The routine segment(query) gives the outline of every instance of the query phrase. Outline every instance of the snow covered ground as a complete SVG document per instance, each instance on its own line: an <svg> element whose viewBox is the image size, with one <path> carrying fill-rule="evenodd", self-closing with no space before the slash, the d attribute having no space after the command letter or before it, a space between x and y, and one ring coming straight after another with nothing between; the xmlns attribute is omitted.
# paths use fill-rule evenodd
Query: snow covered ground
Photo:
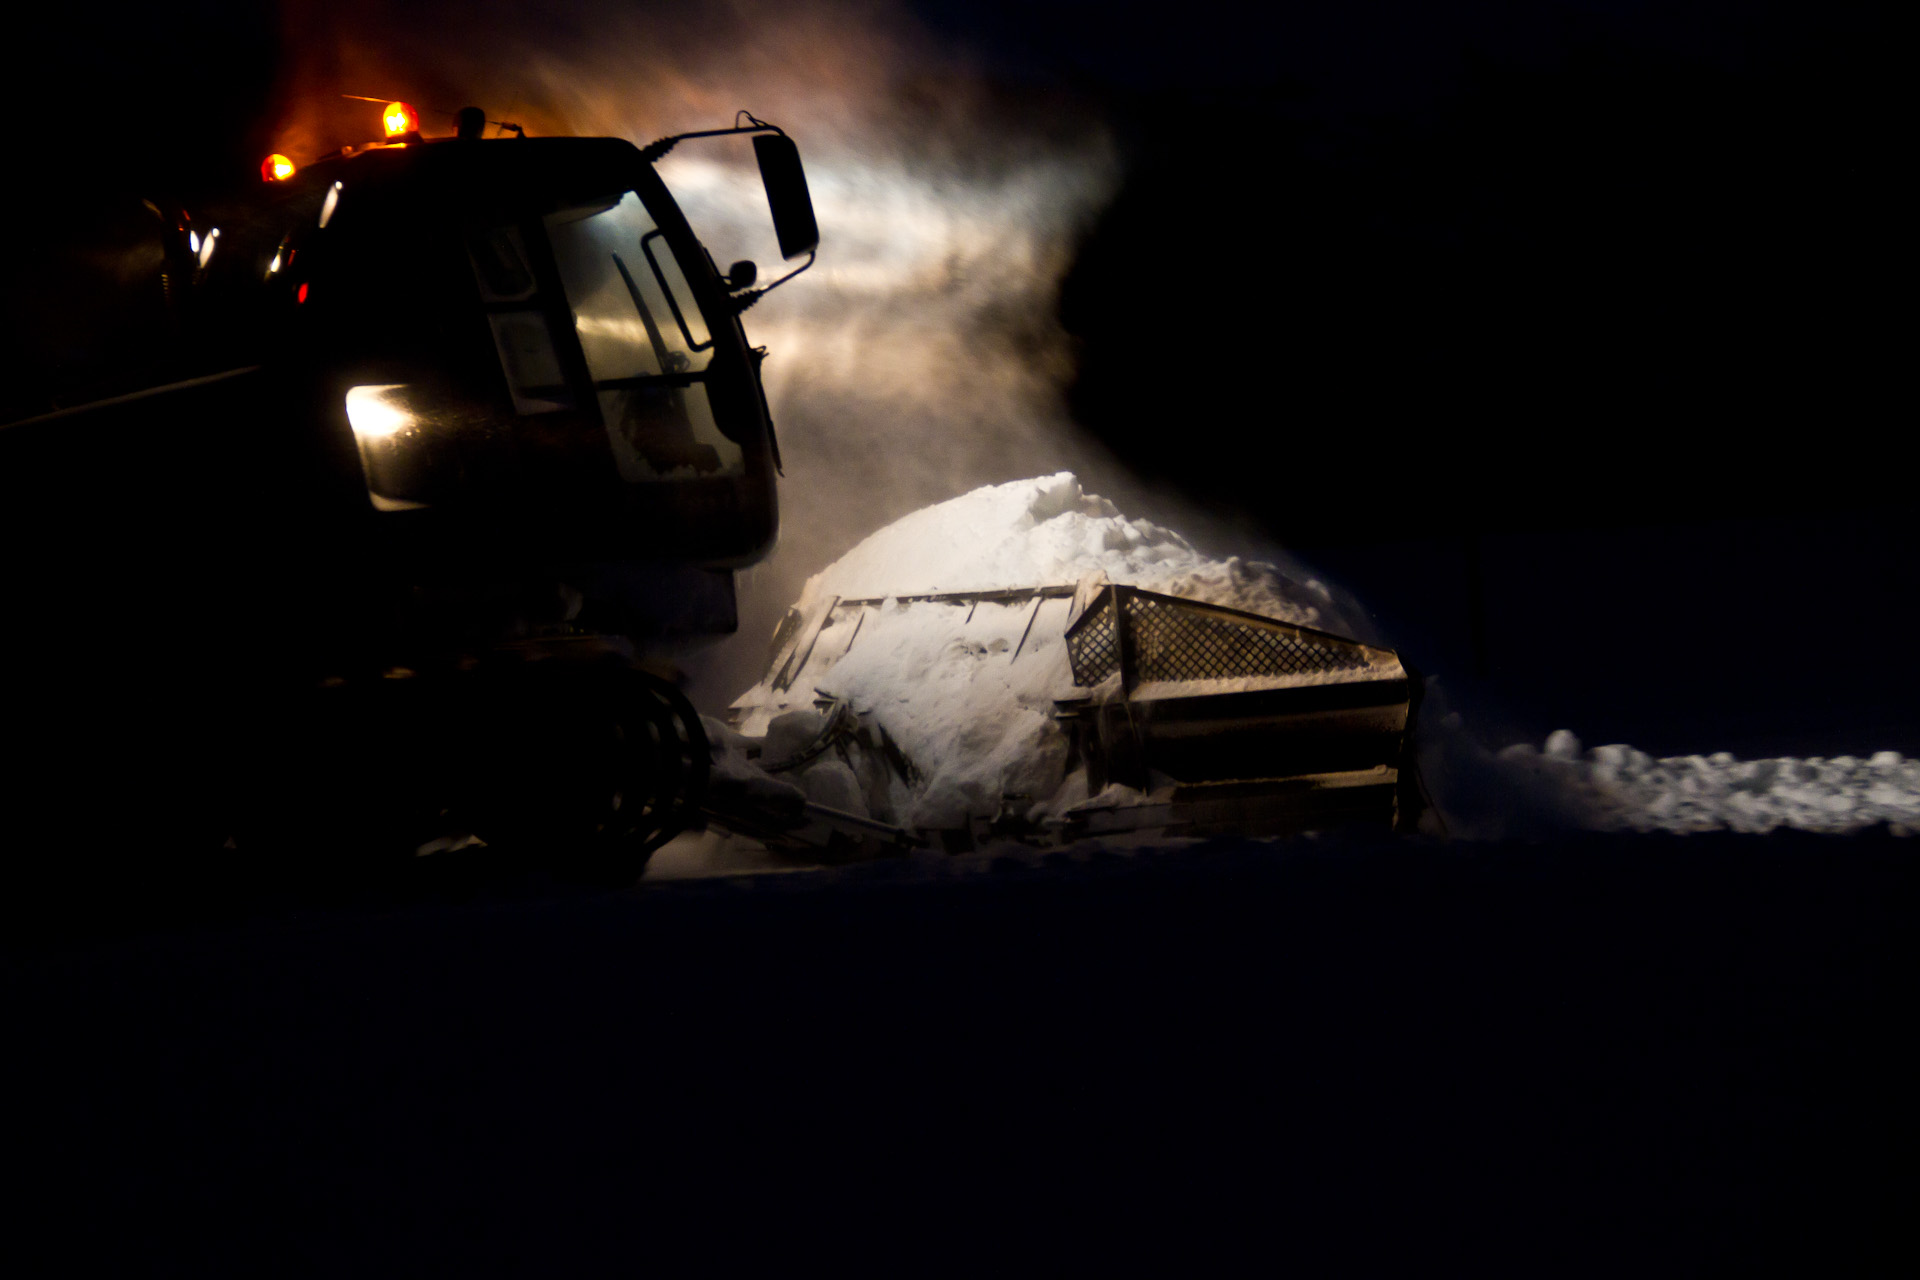
<svg viewBox="0 0 1920 1280"><path fill-rule="evenodd" d="M1890 751L1854 756L1738 760L1729 753L1656 758L1623 743L1584 749L1573 732L1559 729L1538 750L1529 743L1514 744L1478 762L1485 781L1509 796L1512 809L1558 824L1596 830L1687 833L1720 830L1762 834L1782 827L1842 835L1885 823L1894 834L1907 835L1920 828L1920 762ZM1464 813L1458 818L1461 834L1475 834L1488 815ZM1459 733L1460 726L1441 726L1437 734Z"/></svg>
<svg viewBox="0 0 1920 1280"><path fill-rule="evenodd" d="M871 535L807 582L794 611L815 633L785 688L772 670L733 704L737 735L715 726L721 773L749 778L771 797L776 791L913 829L951 828L1018 808L1036 819L1087 799L1084 773L1067 771L1067 745L1052 704L1075 691L1063 639L1069 599L903 603L898 597L1068 586L1103 580L1224 605L1339 634L1363 635L1358 604L1319 580L1295 581L1270 563L1207 556L1171 529L1125 516L1066 472L982 488L909 514ZM1659 760L1621 743L1584 749L1571 731L1556 731L1539 750L1523 742L1494 753L1480 744L1460 711L1448 709L1437 685L1430 685L1418 736L1421 775L1447 835L1492 838L1552 829L1766 832L1781 827L1845 833L1884 823L1900 833L1920 826L1920 763L1889 752L1853 757L1739 761L1726 753ZM832 751L775 779L747 760L747 743L765 740L764 761L800 750L827 728L818 699L841 700L896 745L912 766L910 779ZM741 842L708 834L663 849L655 874L665 876L771 865Z"/></svg>

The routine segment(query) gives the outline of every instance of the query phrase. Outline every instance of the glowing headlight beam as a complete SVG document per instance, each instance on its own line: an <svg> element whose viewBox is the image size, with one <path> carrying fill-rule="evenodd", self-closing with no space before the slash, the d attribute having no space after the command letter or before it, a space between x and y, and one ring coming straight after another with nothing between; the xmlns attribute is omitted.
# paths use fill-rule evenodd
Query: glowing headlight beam
<svg viewBox="0 0 1920 1280"><path fill-rule="evenodd" d="M364 443L388 439L414 426L416 421L411 413L387 396L405 389L403 384L353 386L346 394L346 409L350 425L357 440Z"/></svg>

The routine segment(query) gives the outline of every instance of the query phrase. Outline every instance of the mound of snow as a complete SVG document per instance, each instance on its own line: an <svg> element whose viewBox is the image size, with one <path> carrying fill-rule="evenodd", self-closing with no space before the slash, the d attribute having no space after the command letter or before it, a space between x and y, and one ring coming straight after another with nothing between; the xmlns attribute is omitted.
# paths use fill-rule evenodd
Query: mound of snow
<svg viewBox="0 0 1920 1280"><path fill-rule="evenodd" d="M917 777L907 794L868 788L866 812L916 828L953 828L1015 806L1035 812L1055 812L1064 796L1085 799L1084 779L1067 779L1068 746L1052 703L1074 689L1063 637L1069 602L901 605L897 597L1065 585L1096 578L1264 614L1301 625L1340 630L1330 592L1318 582L1295 583L1270 564L1202 555L1179 533L1148 521L1129 519L1065 472L983 488L910 514L868 537L807 583L796 606L803 614L839 600L870 600L854 641L823 638L822 649L851 645L812 686L775 690L765 681L734 703L743 726L761 733L780 717L810 708L817 693L846 700L865 722L882 730L914 766Z"/></svg>
<svg viewBox="0 0 1920 1280"><path fill-rule="evenodd" d="M958 828L974 817L993 817L1012 797L1024 797L1023 809L1053 796L1062 785L1068 753L1067 739L1053 716L1055 700L1073 688L1063 636L1057 632L1028 638L1018 661L1012 659L1029 611L1021 606L986 605L976 609L936 605L903 606L897 603L869 612L859 642L818 685L820 693L841 698L883 730L914 765L918 775L906 804L894 803L896 818L915 828Z"/></svg>
<svg viewBox="0 0 1920 1280"><path fill-rule="evenodd" d="M1202 555L1179 533L1151 522L1126 518L1108 500L1086 492L1071 472L981 488L910 514L871 535L805 585L799 607L830 596L854 599L1073 584L1100 573L1110 581L1254 612L1297 624L1341 630L1328 589L1316 579L1297 584L1268 563Z"/></svg>

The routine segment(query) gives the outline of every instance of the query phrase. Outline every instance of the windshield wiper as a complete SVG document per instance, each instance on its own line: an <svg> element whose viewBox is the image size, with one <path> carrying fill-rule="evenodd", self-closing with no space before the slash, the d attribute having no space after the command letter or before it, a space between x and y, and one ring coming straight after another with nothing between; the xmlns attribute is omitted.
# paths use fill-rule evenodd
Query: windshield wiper
<svg viewBox="0 0 1920 1280"><path fill-rule="evenodd" d="M664 370L672 367L673 360L655 320L645 302L632 275L620 255L616 251L611 256L645 328L656 357L656 363ZM671 294L668 302L672 305Z"/></svg>

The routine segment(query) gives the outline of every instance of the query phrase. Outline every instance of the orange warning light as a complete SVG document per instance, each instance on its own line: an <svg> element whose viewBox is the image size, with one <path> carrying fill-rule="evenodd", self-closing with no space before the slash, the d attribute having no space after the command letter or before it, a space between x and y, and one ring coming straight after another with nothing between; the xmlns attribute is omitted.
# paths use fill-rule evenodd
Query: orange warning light
<svg viewBox="0 0 1920 1280"><path fill-rule="evenodd" d="M285 181L291 178L296 170L292 161L286 156L276 153L266 157L261 166L261 175L263 180L268 182Z"/></svg>
<svg viewBox="0 0 1920 1280"><path fill-rule="evenodd" d="M383 125L386 137L391 139L418 132L419 124L417 114L411 106L403 102L388 103L383 112Z"/></svg>

